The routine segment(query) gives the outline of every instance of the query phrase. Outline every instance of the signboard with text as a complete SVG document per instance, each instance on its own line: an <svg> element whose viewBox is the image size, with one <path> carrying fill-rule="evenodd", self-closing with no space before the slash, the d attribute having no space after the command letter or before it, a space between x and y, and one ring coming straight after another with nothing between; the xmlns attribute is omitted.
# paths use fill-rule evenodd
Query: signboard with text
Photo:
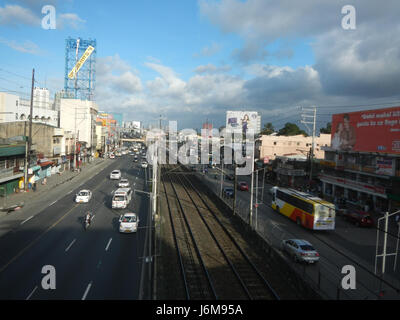
<svg viewBox="0 0 400 320"><path fill-rule="evenodd" d="M332 116L332 122L331 145L332 149L351 151L372 152L385 153L400 154L400 107L393 107L382 109L354 112L342 114L336 114Z"/></svg>

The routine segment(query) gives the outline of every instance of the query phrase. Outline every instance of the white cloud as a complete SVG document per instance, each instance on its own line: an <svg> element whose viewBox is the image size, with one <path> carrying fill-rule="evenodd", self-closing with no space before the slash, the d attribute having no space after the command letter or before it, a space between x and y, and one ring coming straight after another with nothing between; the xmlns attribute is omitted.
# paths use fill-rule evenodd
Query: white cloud
<svg viewBox="0 0 400 320"><path fill-rule="evenodd" d="M23 25L40 26L41 22L41 18L33 13L30 9L24 8L18 5L7 5L4 7L0 7L0 25L5 25L14 26Z"/></svg>
<svg viewBox="0 0 400 320"><path fill-rule="evenodd" d="M214 55L220 51L221 51L222 47L221 44L218 44L214 42L210 45L212 46L207 46L202 49L200 53L196 53L195 52L194 57L198 57L202 56L205 57L209 57Z"/></svg>
<svg viewBox="0 0 400 320"><path fill-rule="evenodd" d="M85 22L86 24L86 21L80 18L77 14L73 13L66 13L58 15L57 24L57 28L63 28L70 27L73 29L80 29Z"/></svg>
<svg viewBox="0 0 400 320"><path fill-rule="evenodd" d="M227 72L231 70L231 67L227 65L222 66L218 67L212 64L208 64L206 65L202 65L197 67L194 71L195 72L200 74L207 73L211 73L209 74L216 73Z"/></svg>
<svg viewBox="0 0 400 320"><path fill-rule="evenodd" d="M0 42L17 51L30 54L37 55L41 54L42 52L37 44L29 40L25 40L25 41L21 43L14 40L8 40L0 37Z"/></svg>

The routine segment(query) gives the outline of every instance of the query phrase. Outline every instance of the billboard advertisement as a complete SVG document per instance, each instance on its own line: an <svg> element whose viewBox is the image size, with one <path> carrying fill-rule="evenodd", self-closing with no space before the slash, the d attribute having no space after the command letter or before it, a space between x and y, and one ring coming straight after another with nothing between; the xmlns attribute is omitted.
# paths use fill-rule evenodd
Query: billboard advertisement
<svg viewBox="0 0 400 320"><path fill-rule="evenodd" d="M139 121L131 121L132 125L132 128L136 129L140 129L141 127L141 122Z"/></svg>
<svg viewBox="0 0 400 320"><path fill-rule="evenodd" d="M261 128L261 117L258 112L254 111L227 111L226 120L226 131L233 131L237 132L241 131L245 134L249 129L253 129L254 133L259 133Z"/></svg>
<svg viewBox="0 0 400 320"><path fill-rule="evenodd" d="M400 154L400 107L393 107L391 108L336 114L332 116L331 148L339 150L349 151L370 152L375 152Z"/></svg>

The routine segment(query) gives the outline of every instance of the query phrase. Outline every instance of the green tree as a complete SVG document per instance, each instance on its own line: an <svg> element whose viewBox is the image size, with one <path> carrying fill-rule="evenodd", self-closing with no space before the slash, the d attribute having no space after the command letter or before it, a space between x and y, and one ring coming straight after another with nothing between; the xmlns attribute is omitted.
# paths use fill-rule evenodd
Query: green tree
<svg viewBox="0 0 400 320"><path fill-rule="evenodd" d="M326 128L320 128L320 133L331 134L331 122L328 122L326 126Z"/></svg>
<svg viewBox="0 0 400 320"><path fill-rule="evenodd" d="M278 135L286 136L290 136L299 135L301 134L305 136L308 136L306 132L305 131L300 129L296 124L287 122L284 127L278 131Z"/></svg>
<svg viewBox="0 0 400 320"><path fill-rule="evenodd" d="M272 124L272 123L269 122L269 123L264 124L264 128L262 129L260 133L263 135L269 135L275 132L274 128Z"/></svg>

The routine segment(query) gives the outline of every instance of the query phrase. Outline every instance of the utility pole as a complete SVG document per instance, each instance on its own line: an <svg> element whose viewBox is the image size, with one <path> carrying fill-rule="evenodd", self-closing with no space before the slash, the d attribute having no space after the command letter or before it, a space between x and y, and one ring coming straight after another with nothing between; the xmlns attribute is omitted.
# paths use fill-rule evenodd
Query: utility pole
<svg viewBox="0 0 400 320"><path fill-rule="evenodd" d="M224 159L222 155L221 168L220 184L220 197L222 197L223 187L224 172L223 174L224 167Z"/></svg>
<svg viewBox="0 0 400 320"><path fill-rule="evenodd" d="M33 109L33 103L34 83L34 76L35 70L33 67L32 74L32 80L31 93L30 110L29 129L28 145L27 156L26 172L25 174L27 180L27 173L28 167L30 163L32 143L32 129ZM28 182L29 181L25 180L25 184L24 186L26 191L28 188Z"/></svg>
<svg viewBox="0 0 400 320"><path fill-rule="evenodd" d="M302 108L303 113L301 115L302 118L301 123L305 124L308 130L311 131L311 129L307 126L312 123L312 144L310 156L310 181L311 183L313 172L313 163L315 142L315 137L316 117L316 106L311 109ZM307 120L307 118L312 118L312 122L311 120ZM307 112L310 114L305 113L303 112ZM310 112L311 113L313 114L311 116Z"/></svg>
<svg viewBox="0 0 400 320"><path fill-rule="evenodd" d="M26 134L26 121L24 121L24 131L25 149L25 153L24 170L24 189L25 191L28 189L26 189L28 177L28 140Z"/></svg>
<svg viewBox="0 0 400 320"><path fill-rule="evenodd" d="M265 171L266 167L264 167L263 170L263 177L262 192L261 199L261 203L263 203L264 195L265 178Z"/></svg>
<svg viewBox="0 0 400 320"><path fill-rule="evenodd" d="M236 205L237 189L237 177L236 173L237 165L235 159L234 161L234 191L233 208L233 215L237 214L236 213Z"/></svg>
<svg viewBox="0 0 400 320"><path fill-rule="evenodd" d="M259 170L257 170L256 173L256 197L255 204L256 210L255 208L256 214L256 219L255 226L257 232L257 221L258 215L257 217L258 209L258 191L259 193L258 186L258 174Z"/></svg>
<svg viewBox="0 0 400 320"><path fill-rule="evenodd" d="M252 224L253 208L253 197L254 179L254 155L255 141L253 141L252 152L251 159L252 163L251 164L251 190L250 207L250 211L249 224L252 229L253 222Z"/></svg>

